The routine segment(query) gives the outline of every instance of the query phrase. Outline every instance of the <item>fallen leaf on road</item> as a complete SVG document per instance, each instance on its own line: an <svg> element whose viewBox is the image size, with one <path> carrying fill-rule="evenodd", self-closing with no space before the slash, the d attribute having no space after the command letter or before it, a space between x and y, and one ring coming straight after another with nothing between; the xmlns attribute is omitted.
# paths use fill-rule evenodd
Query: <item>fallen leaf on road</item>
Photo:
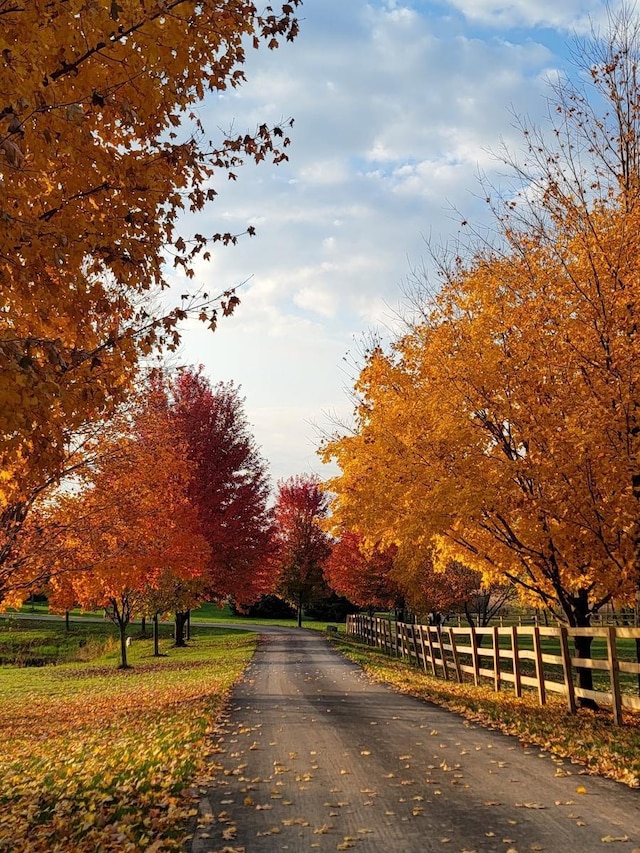
<svg viewBox="0 0 640 853"><path fill-rule="evenodd" d="M616 842L625 842L629 841L629 837L627 835L621 836L617 836L607 835L603 837L602 836L601 841L605 843Z"/></svg>
<svg viewBox="0 0 640 853"><path fill-rule="evenodd" d="M587 793L587 791L586 787L582 786L578 786L576 789L576 793L583 795Z"/></svg>
<svg viewBox="0 0 640 853"><path fill-rule="evenodd" d="M515 803L515 807L519 808L538 809L544 809L547 807L541 803L533 802L525 802L523 803Z"/></svg>
<svg viewBox="0 0 640 853"><path fill-rule="evenodd" d="M256 837L263 837L272 835L276 834L280 834L281 831L279 827L275 826L268 830L256 833Z"/></svg>

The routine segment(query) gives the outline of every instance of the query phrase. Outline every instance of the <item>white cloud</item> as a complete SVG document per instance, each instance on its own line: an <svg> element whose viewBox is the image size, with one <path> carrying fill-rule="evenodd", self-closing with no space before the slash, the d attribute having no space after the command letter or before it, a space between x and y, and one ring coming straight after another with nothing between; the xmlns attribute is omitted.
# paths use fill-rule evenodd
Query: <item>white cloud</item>
<svg viewBox="0 0 640 853"><path fill-rule="evenodd" d="M203 362L212 380L233 378L243 386L250 418L278 478L311 469L316 434L309 422L322 420L324 411L348 411L342 358L362 330L392 323L401 283L424 253L423 233L444 241L461 226L450 210L458 207L470 221L486 215L476 178L480 170L493 177L500 168L488 152L503 139L511 146L519 145L509 109L541 118L545 112L543 76L562 64L551 48L538 40L535 32L506 32L506 25L557 26L562 32L595 5L587 0L489 2L485 0L453 0L440 18L429 4L372 0L324 0L303 5L299 40L276 51L247 56L247 84L222 98L212 98L200 111L204 126L243 129L294 115L289 162L272 169L267 163L238 170L238 183L214 181L219 197L209 211L197 217L193 230L209 234L221 229L242 232L249 223L258 225L256 238L243 238L237 247L216 248L212 264L198 264L196 280L213 292L252 277L240 294L242 302L234 317L223 320L214 336L190 325L182 356L189 363ZM484 33L468 24L461 15L488 28Z"/></svg>
<svg viewBox="0 0 640 853"><path fill-rule="evenodd" d="M449 0L450 5L460 11L471 21L476 21L488 26L504 28L527 27L551 27L561 30L573 32L589 32L592 23L602 20L604 10L602 0L542 0L466 0Z"/></svg>

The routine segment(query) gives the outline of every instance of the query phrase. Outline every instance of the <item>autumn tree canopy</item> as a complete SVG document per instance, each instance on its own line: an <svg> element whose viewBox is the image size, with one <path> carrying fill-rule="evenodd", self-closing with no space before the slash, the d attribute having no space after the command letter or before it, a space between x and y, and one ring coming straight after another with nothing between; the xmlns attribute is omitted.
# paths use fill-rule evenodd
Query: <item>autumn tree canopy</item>
<svg viewBox="0 0 640 853"><path fill-rule="evenodd" d="M271 547L272 519L268 504L270 488L268 469L253 436L244 411L244 402L237 387L231 383L221 383L214 386L198 371L184 369L171 382L171 414L174 434L179 442L183 442L191 469L188 494L197 514L199 527L210 548L204 580L204 588L209 598L220 600L231 597L241 605L254 603L262 595L272 591L274 581L269 559Z"/></svg>
<svg viewBox="0 0 640 853"><path fill-rule="evenodd" d="M310 475L296 475L278 483L275 510L274 556L273 560L277 573L279 594L297 609L298 626L302 624L302 609L314 596L327 591L323 571L331 550L330 539L321 526L328 510L328 498L317 477Z"/></svg>
<svg viewBox="0 0 640 853"><path fill-rule="evenodd" d="M191 472L185 449L181 448L171 430L167 402L160 388L155 388L141 400L134 413L128 412L121 434L112 433L108 438L89 485L77 492L61 492L49 512L48 527L56 537L44 554L37 555L49 572L48 592L51 609L66 610L78 605L86 609L103 609L120 630L122 665L126 666L125 632L132 618L148 614L150 609L165 611L181 605L180 588L190 586L203 575L209 556L209 546L200 532L197 514L188 494Z"/></svg>
<svg viewBox="0 0 640 853"><path fill-rule="evenodd" d="M392 575L394 564L393 560L394 548L383 551L377 548L367 549L362 536L346 530L332 546L331 551L324 568L324 578L333 590L358 606L380 609L387 609L401 605L403 596Z"/></svg>
<svg viewBox="0 0 640 853"><path fill-rule="evenodd" d="M16 533L40 488L65 473L72 436L89 421L108 415L127 394L138 359L156 346L176 346L179 336L176 324L190 312L214 328L218 312L230 313L238 300L234 293L184 291L182 301L161 316L153 312L149 297L165 288L172 266L191 279L195 257L208 258L212 245L234 243L239 235L221 232L190 235L181 231L179 213L198 211L215 198L217 182L235 178L244 161L285 160L288 141L283 128L263 125L238 134L203 127L193 108L209 91L218 92L241 85L247 46L276 48L282 40L293 40L299 28L294 14L301 0L293 0L259 13L254 3L237 0L170 0L166 2L58 0L45 4L7 1L0 7L0 303L0 523L4 538L0 545L0 558L7 557Z"/></svg>
<svg viewBox="0 0 640 853"><path fill-rule="evenodd" d="M387 352L374 346L357 381L356 431L351 435L337 435L324 447L325 458L336 460L342 473L327 485L337 496L332 508L337 527L361 532L366 541L396 546L407 568L427 559L444 568L454 559L482 573L486 582L513 583L528 600L544 604L571 625L588 626L592 614L613 599L630 602L638 586L640 544L640 352L638 348L640 196L640 95L636 75L640 60L640 36L631 13L612 16L608 35L582 50L591 83L586 91L560 81L550 102L555 121L549 135L523 124L526 152L522 161L507 157L522 190L506 199L491 199L501 240L494 245L473 243L468 252L437 256L439 280L422 282L416 320Z"/></svg>

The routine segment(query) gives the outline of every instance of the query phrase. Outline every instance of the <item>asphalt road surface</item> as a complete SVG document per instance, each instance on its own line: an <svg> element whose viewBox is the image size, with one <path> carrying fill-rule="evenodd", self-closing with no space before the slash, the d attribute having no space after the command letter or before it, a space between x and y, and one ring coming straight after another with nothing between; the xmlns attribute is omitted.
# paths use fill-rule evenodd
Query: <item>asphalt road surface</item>
<svg viewBox="0 0 640 853"><path fill-rule="evenodd" d="M304 630L272 629L263 635L255 657L235 691L227 716L220 723L214 785L203 794L190 853L274 853L278 851L381 851L461 853L527 853L534 850L555 853L640 853L640 793L614 782L583 774L580 767L524 746L515 739L462 720L458 716L370 681L357 666L341 657L322 636Z"/></svg>

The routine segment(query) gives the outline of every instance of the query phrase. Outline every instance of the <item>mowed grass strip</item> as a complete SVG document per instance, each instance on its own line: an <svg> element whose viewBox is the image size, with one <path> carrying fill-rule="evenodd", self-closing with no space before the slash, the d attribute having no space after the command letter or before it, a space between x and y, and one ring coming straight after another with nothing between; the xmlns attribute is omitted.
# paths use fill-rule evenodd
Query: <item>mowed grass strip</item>
<svg viewBox="0 0 640 853"><path fill-rule="evenodd" d="M550 753L558 765L557 774L564 775L588 772L609 777L635 788L640 787L640 716L625 710L625 726L614 726L609 709L596 712L582 709L575 715L568 713L563 699L549 696L546 706L540 707L536 694L527 691L519 700L509 688L497 693L489 686L440 680L424 673L424 671L349 638L338 636L331 641L346 656L360 665L372 679L389 684L405 693L445 707L470 720L515 736L526 746L535 745Z"/></svg>
<svg viewBox="0 0 640 853"><path fill-rule="evenodd" d="M208 736L230 690L250 659L257 643L256 635L235 630L205 629L195 632L189 647L177 650L167 638L160 644L163 657L153 658L152 640L135 640L129 649L131 670L117 670L117 645L95 660L53 666L0 668L0 850L40 853L87 851L167 851L180 849L196 804L193 787L216 768L210 763L212 742Z"/></svg>

